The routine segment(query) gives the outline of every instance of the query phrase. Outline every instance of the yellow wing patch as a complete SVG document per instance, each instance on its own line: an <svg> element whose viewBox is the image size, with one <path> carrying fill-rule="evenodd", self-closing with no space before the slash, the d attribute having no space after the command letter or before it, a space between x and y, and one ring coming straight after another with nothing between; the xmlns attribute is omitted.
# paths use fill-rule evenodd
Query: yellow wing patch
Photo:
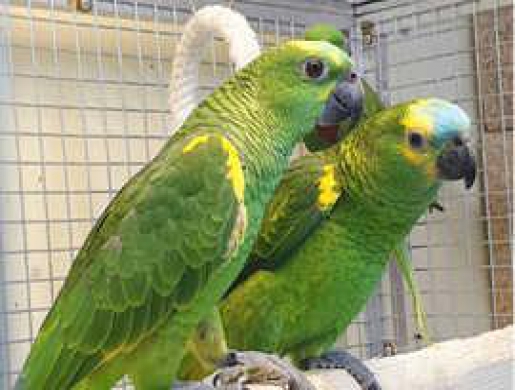
<svg viewBox="0 0 515 390"><path fill-rule="evenodd" d="M243 201L245 183L243 170L238 152L231 142L222 136L218 135L203 135L201 136L197 136L191 139L182 150L183 154L189 153L198 146L207 142L210 137L214 136L219 138L222 146L223 150L227 152L227 166L228 170L227 177L230 181L236 197L239 202Z"/></svg>
<svg viewBox="0 0 515 390"><path fill-rule="evenodd" d="M228 157L227 164L228 171L227 178L231 181L236 197L239 202L243 201L245 183L243 170L240 159L239 155L235 147L225 138L221 137L222 146L224 150L228 153Z"/></svg>
<svg viewBox="0 0 515 390"><path fill-rule="evenodd" d="M201 144L205 143L208 141L209 135L204 135L202 136L197 136L191 139L186 146L182 149L183 154L189 153L190 152L194 149Z"/></svg>
<svg viewBox="0 0 515 390"><path fill-rule="evenodd" d="M336 201L338 199L339 193L337 190L338 186L335 177L335 168L333 164L328 164L323 166L323 174L318 183L318 187L320 191L317 202L319 206L322 210L325 210L333 205Z"/></svg>

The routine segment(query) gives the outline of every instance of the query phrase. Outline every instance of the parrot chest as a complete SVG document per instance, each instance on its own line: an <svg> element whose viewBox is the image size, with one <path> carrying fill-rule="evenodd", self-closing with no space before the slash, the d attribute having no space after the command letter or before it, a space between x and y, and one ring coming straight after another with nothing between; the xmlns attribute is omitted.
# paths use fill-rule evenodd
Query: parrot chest
<svg viewBox="0 0 515 390"><path fill-rule="evenodd" d="M352 320L362 309L380 279L388 260L389 245L363 245L348 227L327 221L322 225L303 245L284 266L273 272L259 271L239 289L233 293L224 306L223 313L229 344L233 348L261 349L286 355L294 352L302 345L330 334L339 335ZM384 243L386 241L377 235L376 240Z"/></svg>
<svg viewBox="0 0 515 390"><path fill-rule="evenodd" d="M299 256L305 264L302 268L300 263L293 262L291 272L299 276L293 280L305 280L305 283L289 283L284 287L289 293L292 298L298 301L294 310L295 314L288 318L288 327L293 327L295 322L303 324L303 331L293 335L292 346L303 342L308 338L315 338L329 332L340 334L362 309L373 292L383 273L388 260L389 249L377 247L367 247L359 242L352 239L350 234L342 226L327 226L328 234L322 234L306 246Z"/></svg>

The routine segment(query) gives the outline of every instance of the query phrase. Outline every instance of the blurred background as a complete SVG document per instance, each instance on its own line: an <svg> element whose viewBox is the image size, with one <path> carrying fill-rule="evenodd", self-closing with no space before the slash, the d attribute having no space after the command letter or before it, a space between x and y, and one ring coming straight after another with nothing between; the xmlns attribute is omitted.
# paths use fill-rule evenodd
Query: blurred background
<svg viewBox="0 0 515 390"><path fill-rule="evenodd" d="M155 155L169 135L168 85L174 51L183 27L195 8L224 1L138 0L1 0L0 61L0 388L11 389L42 321L62 284L77 250L98 216L123 183ZM460 104L473 119L473 140L479 165L479 178L472 191L465 192L460 184L443 186L439 200L445 208L422 217L407 240L428 315L430 331L435 341L476 334L513 323L513 269L512 250L513 228L513 6L510 0L389 0L377 1L237 0L231 6L246 16L264 48L301 35L312 23L332 23L347 34L351 52L363 76L376 88L387 105L416 97L437 96ZM383 353L384 345L393 341L401 352L423 347L414 324L412 305L397 269L392 264L367 307L338 342L363 358ZM225 42L214 37L208 45L200 70L201 84L196 97L198 101L232 73Z"/></svg>

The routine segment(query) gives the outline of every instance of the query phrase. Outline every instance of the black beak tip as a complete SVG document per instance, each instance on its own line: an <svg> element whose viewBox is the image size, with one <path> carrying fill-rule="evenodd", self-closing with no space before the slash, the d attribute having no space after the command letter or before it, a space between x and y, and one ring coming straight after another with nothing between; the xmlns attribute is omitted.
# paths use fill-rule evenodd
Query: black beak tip
<svg viewBox="0 0 515 390"><path fill-rule="evenodd" d="M471 188L473 185L475 181L475 178L466 177L465 180L465 187L467 190Z"/></svg>
<svg viewBox="0 0 515 390"><path fill-rule="evenodd" d="M468 191L473 185L475 181L477 172L476 165L475 161L473 157L471 157L470 164L464 175L465 187Z"/></svg>

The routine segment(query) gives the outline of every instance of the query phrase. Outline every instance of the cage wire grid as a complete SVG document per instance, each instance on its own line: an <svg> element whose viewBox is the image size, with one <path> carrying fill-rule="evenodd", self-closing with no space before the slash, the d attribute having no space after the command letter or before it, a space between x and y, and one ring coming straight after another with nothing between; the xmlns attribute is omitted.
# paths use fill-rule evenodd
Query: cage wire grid
<svg viewBox="0 0 515 390"><path fill-rule="evenodd" d="M480 165L480 182L470 194L454 185L445 185L440 194L440 199L446 209L444 213L429 214L420 220L410 236L409 243L418 281L422 289L424 304L428 310L430 327L437 340L473 334L494 327L500 327L513 322L512 289L512 188L513 166L512 154L513 106L513 7L511 2L491 1L386 1L382 2L355 2L366 4L355 8L354 41L352 45L366 78L374 84L386 103L397 103L418 96L438 96L454 101L466 109L473 119L473 142ZM365 331L373 327L373 333L400 343L401 350L413 349L417 344L411 309L400 287L400 275L393 265L383 281L382 287L365 312ZM368 355L380 352L381 346L374 337L366 337L371 341L365 349Z"/></svg>
<svg viewBox="0 0 515 390"><path fill-rule="evenodd" d="M95 0L90 11L81 12L64 0L3 1L0 102L0 268L0 381L4 388L11 388L34 338L63 281L75 255L96 218L123 183L154 156L168 136L168 82L173 52L183 25L192 12L192 1L121 1ZM439 96L460 104L473 118L474 133L473 140L480 167L479 180L470 193L455 185L444 185L439 198L446 211L425 215L415 226L408 243L435 341L477 333L512 323L512 178L513 66L512 56L513 18L509 0L451 0L422 2L394 0L376 2L314 1L262 1L235 1L235 8L245 15L265 48L282 40L301 36L306 27L315 22L330 22L350 33L352 53L365 77L389 104L420 96ZM381 353L385 341L394 341L402 351L421 347L416 335L411 304L395 267L390 267L373 299L337 343L364 357ZM214 37L200 68L201 85L197 98L205 96L232 72L224 42ZM216 2L194 1L196 7Z"/></svg>

